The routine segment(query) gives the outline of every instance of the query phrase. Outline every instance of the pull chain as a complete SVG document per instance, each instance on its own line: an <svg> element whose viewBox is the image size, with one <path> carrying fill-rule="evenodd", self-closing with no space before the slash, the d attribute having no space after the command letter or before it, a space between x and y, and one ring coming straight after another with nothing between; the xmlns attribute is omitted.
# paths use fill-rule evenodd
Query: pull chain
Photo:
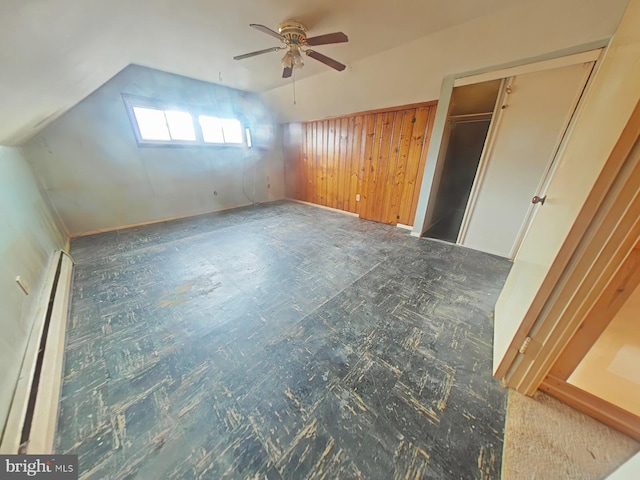
<svg viewBox="0 0 640 480"><path fill-rule="evenodd" d="M293 104L296 105L296 93L295 84L295 80L296 72L295 74L296 69L294 68L293 67L292 76L293 94Z"/></svg>

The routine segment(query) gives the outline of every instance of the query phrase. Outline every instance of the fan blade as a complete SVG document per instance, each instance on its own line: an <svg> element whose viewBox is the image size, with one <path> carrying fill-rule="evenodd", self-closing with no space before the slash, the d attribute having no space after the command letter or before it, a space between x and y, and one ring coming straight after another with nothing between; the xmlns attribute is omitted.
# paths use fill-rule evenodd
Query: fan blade
<svg viewBox="0 0 640 480"><path fill-rule="evenodd" d="M281 47L273 47L271 48L265 49L245 54L233 57L235 61L236 60L240 60L251 57L259 55L266 53L277 51L281 49Z"/></svg>
<svg viewBox="0 0 640 480"><path fill-rule="evenodd" d="M310 46L315 46L329 44L341 43L348 42L348 36L342 32L333 33L307 38L306 43Z"/></svg>
<svg viewBox="0 0 640 480"><path fill-rule="evenodd" d="M250 24L250 27L252 27L262 32L274 37L278 39L284 43L286 43L285 38L277 32L271 29L270 28L260 24Z"/></svg>
<svg viewBox="0 0 640 480"><path fill-rule="evenodd" d="M343 71L346 67L346 66L335 60L331 58L319 53L312 50L308 50L304 53L309 56L320 62L325 64L339 71Z"/></svg>
<svg viewBox="0 0 640 480"><path fill-rule="evenodd" d="M283 71L282 78L289 78L293 75L292 74L293 69L290 67L284 67Z"/></svg>

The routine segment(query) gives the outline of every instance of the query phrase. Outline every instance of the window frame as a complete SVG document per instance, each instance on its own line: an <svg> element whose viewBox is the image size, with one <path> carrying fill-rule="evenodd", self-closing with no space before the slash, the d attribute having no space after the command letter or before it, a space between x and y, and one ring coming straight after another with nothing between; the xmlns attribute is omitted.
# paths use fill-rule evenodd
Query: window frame
<svg viewBox="0 0 640 480"><path fill-rule="evenodd" d="M211 107L167 101L146 97L122 93L123 101L138 147L186 148L248 149L246 132L249 127L242 119L235 116L222 115ZM139 125L134 111L134 107L162 110L176 110L188 113L191 117L196 138L194 141L188 140L150 140L142 138ZM203 115L225 119L237 120L240 125L241 143L226 143L205 142L199 120L199 115Z"/></svg>

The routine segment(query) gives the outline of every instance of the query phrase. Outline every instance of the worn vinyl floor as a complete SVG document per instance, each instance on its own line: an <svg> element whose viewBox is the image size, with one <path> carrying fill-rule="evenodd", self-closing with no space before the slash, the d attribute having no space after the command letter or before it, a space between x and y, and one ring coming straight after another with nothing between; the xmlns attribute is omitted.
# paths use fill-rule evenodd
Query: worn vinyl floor
<svg viewBox="0 0 640 480"><path fill-rule="evenodd" d="M75 264L72 303L67 337L65 371L57 438L57 452L79 454L81 477L101 479L264 478L272 479L337 478L396 479L500 479L506 393L491 376L492 308L511 264L493 256L431 240L414 238L400 229L293 202L281 202L77 239L71 244Z"/></svg>

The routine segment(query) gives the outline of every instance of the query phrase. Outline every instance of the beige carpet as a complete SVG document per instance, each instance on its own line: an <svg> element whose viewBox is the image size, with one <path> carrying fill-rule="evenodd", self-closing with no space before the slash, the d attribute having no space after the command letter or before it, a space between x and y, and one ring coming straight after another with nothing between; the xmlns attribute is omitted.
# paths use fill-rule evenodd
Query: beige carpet
<svg viewBox="0 0 640 480"><path fill-rule="evenodd" d="M508 400L502 473L503 480L521 480L538 479L542 480L603 479L620 465L640 450L640 444L626 436L545 394L539 393L533 399L510 390Z"/></svg>

